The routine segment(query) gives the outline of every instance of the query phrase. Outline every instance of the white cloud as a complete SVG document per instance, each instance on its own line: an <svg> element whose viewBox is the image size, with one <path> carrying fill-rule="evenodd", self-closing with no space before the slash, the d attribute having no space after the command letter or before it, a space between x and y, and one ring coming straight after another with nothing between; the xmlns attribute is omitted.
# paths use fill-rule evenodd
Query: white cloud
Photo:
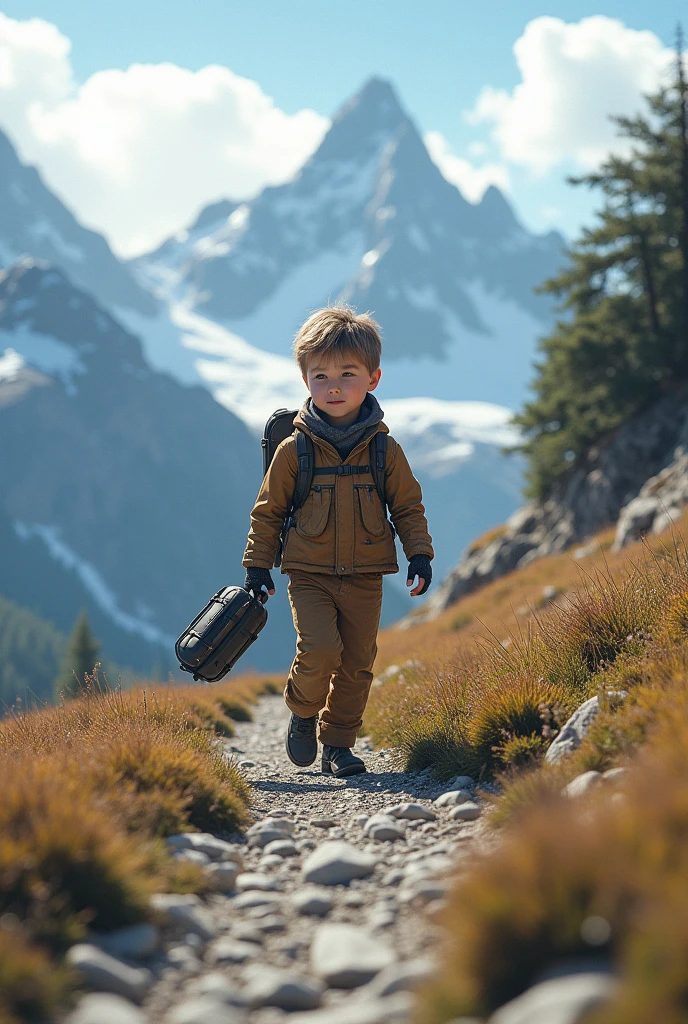
<svg viewBox="0 0 688 1024"><path fill-rule="evenodd" d="M618 152L620 147L615 127L608 118L611 114L632 115L642 107L642 94L654 91L666 78L673 55L652 32L632 30L617 20L604 16L587 17L576 23L566 23L558 18L543 16L532 20L513 47L522 80L511 92L486 86L480 93L474 109L466 116L471 123L492 122L494 138L504 159L543 174L559 163L571 161L583 168L593 167L613 149Z"/></svg>
<svg viewBox="0 0 688 1024"><path fill-rule="evenodd" d="M319 143L329 122L311 109L287 115L252 81L238 76L226 67L210 65L194 72L170 63L98 71L82 84L75 82L69 56L71 43L54 25L39 19L18 22L0 13L0 127L8 132L24 160L38 164L48 184L77 212L82 221L104 232L120 255L132 255L152 246L190 220L202 204L224 197L249 198L267 184L277 184L291 177Z"/></svg>
<svg viewBox="0 0 688 1024"><path fill-rule="evenodd" d="M511 190L508 171L504 164L489 162L476 166L466 159L453 154L445 137L439 131L429 131L423 138L432 160L439 168L446 179L457 186L466 199L472 202L478 202L489 185L493 184L505 191ZM469 151L480 157L485 150L480 143L477 147L469 147Z"/></svg>

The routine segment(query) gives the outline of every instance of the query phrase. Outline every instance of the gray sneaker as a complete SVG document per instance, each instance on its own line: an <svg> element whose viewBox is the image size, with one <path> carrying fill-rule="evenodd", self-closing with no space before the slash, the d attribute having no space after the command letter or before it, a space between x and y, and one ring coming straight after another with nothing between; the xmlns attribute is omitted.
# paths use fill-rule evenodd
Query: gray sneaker
<svg viewBox="0 0 688 1024"><path fill-rule="evenodd" d="M286 736L285 745L287 754L292 763L300 767L306 767L312 764L316 759L318 747L316 733L318 714L308 718L301 718L292 712Z"/></svg>

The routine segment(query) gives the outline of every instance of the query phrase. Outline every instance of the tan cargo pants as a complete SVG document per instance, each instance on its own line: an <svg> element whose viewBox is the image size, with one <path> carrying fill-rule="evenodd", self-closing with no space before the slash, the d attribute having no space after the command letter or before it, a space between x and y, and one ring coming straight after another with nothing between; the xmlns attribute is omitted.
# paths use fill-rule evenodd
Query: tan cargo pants
<svg viewBox="0 0 688 1024"><path fill-rule="evenodd" d="M289 710L301 717L310 717L320 712L319 735L321 742L334 746L352 747L361 725L372 679L372 668L377 651L376 643L382 600L382 574L366 573L342 576L294 571L290 573L288 592L297 638L297 651L287 681L284 696Z"/></svg>

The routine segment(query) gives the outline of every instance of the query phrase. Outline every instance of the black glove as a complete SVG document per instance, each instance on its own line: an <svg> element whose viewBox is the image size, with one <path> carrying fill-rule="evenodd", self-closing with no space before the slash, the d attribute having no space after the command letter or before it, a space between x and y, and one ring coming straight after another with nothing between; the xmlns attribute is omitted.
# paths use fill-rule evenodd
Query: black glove
<svg viewBox="0 0 688 1024"><path fill-rule="evenodd" d="M275 586L268 569L260 567L250 567L246 569L246 576L244 584L244 589L252 594L257 599L264 603L268 600L268 592L274 593Z"/></svg>
<svg viewBox="0 0 688 1024"><path fill-rule="evenodd" d="M407 584L411 584L416 576L425 581L422 589L417 596L425 594L429 588L432 580L432 573L431 560L428 555L418 554L411 557L409 564L407 575Z"/></svg>

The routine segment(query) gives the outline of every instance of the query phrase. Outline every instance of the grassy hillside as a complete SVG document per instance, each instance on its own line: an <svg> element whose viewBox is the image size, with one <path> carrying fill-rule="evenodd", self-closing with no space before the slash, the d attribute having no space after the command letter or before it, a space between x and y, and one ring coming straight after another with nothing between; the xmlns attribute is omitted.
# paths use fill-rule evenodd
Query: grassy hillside
<svg viewBox="0 0 688 1024"><path fill-rule="evenodd" d="M381 636L378 672L393 663L400 666L374 687L365 724L378 743L400 747L409 766L430 766L444 779L461 772L499 784L489 799L487 824L495 837L457 879L443 920L451 935L439 973L425 991L417 1019L424 1024L442 1024L463 1015L483 1019L558 964L574 961L610 967L624 982L613 1002L589 1018L589 1024L678 1024L685 1021L688 1002L688 929L684 912L688 855L688 516L670 532L611 554L611 530L596 537L596 550L576 560L572 553L541 559L465 598L435 621ZM558 765L548 765L543 757L559 726L584 699L598 695L601 711L581 747ZM583 772L623 768L613 776L594 775L589 792L572 799L563 788Z"/></svg>
<svg viewBox="0 0 688 1024"><path fill-rule="evenodd" d="M91 692L58 707L12 714L0 723L0 835L0 1022L14 1024L22 1020L53 1019L54 1009L68 997L71 981L61 964L65 949L84 935L87 928L106 930L150 918L149 897L153 892L205 892L208 886L200 868L172 860L161 840L172 833L197 830L229 833L242 828L248 820L249 790L240 773L218 753L213 737L233 734L232 720L250 717L250 705L266 685L261 679L245 679L211 687L155 687L124 692Z"/></svg>

